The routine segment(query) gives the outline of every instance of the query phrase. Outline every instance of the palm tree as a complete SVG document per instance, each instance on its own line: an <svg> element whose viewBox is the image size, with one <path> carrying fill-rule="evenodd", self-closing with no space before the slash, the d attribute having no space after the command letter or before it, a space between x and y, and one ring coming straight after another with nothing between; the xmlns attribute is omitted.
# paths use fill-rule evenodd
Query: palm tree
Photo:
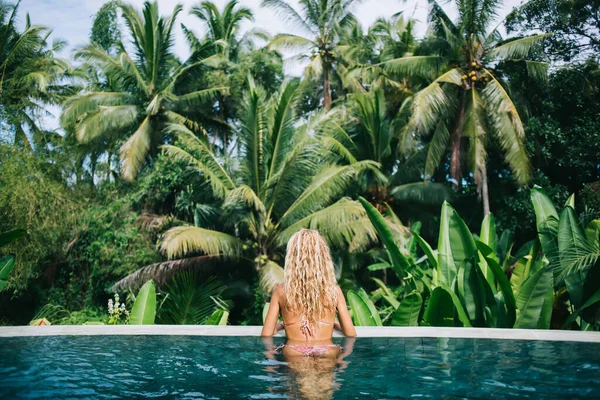
<svg viewBox="0 0 600 400"><path fill-rule="evenodd" d="M210 43L216 47L220 47L220 51L225 57L228 60L236 61L240 51L242 50L243 46L251 45L251 40L256 34L260 37L265 38L263 34L258 31L252 30L241 37L239 36L241 24L245 21L254 21L254 17L252 11L246 7L238 7L238 0L231 0L224 5L221 12L214 3L209 1L204 1L193 7L190 13L206 23L207 29L207 35L202 43ZM186 34L192 33L186 28L185 30Z"/></svg>
<svg viewBox="0 0 600 400"><path fill-rule="evenodd" d="M245 21L254 21L253 11L246 7L239 7L237 0L229 0L220 12L214 2L204 1L193 7L190 13L206 23L206 36L200 39L190 30L186 26L182 25L185 34L193 53L191 59L203 58L207 55L217 55L221 56L219 64L212 72L209 79L219 85L233 87L232 81L236 72L240 73L245 81L249 71L240 64L245 55L254 50L254 39L268 40L268 35L256 29L250 30L243 35L240 34L241 24ZM224 155L228 155L229 131L228 123L230 118L235 112L235 106L227 92L217 95L219 124L216 129L215 139L220 138L222 143Z"/></svg>
<svg viewBox="0 0 600 400"><path fill-rule="evenodd" d="M69 99L65 103L61 121L64 126L75 126L77 138L84 143L100 139L114 142L126 138L119 151L122 167L122 176L127 180L133 180L143 165L147 156L151 155L165 140L167 123L177 122L184 123L196 132L200 130L197 124L186 117L187 113L191 113L198 104L211 98L216 94L227 89L223 87L193 88L185 79L202 65L210 62L209 58L181 65L172 52L173 40L173 27L182 7L178 4L168 18L160 17L157 3L145 2L141 13L129 5L121 4L120 8L131 37L131 44L135 52L133 58L121 44L116 56L112 56L94 43L76 51L76 57L85 61L101 71L111 90L85 91Z"/></svg>
<svg viewBox="0 0 600 400"><path fill-rule="evenodd" d="M64 48L65 42L58 40L51 45L48 44L48 37L52 31L48 27L32 25L28 14L26 18L24 30L20 32L16 25L16 21L19 3L13 6L0 0L0 117L2 121L14 134L14 142L33 150L33 146L26 133L30 132L35 142L43 142L45 134L38 125L37 119L42 116L47 115L46 105L58 103L63 88L58 81L69 74L71 69L66 61L55 57L55 53Z"/></svg>
<svg viewBox="0 0 600 400"><path fill-rule="evenodd" d="M360 175L359 182L362 186L359 191L366 197L383 213L387 203L402 204L404 208L413 204L438 207L451 197L451 191L444 184L427 182L423 182L423 151L400 163L401 157L397 154L398 144L397 132L403 123L402 115L393 119L389 117L383 89L373 84L369 91L350 94L345 107L337 107L332 110L329 116L320 126L318 130L322 135L322 140L338 158L337 162L343 164L366 160L372 160L381 167L376 170L368 170Z"/></svg>
<svg viewBox="0 0 600 400"><path fill-rule="evenodd" d="M302 59L310 59L310 63L305 70L306 77L321 78L323 83L323 106L326 112L331 109L332 101L331 87L332 73L340 57L337 47L340 34L346 25L354 19L350 11L353 5L361 0L300 0L301 13L297 11L284 0L263 0L262 5L274 9L305 31L308 36L301 36L289 34L278 34L270 41L270 47L297 50L303 52L297 58Z"/></svg>
<svg viewBox="0 0 600 400"><path fill-rule="evenodd" d="M336 201L350 186L360 172L376 169L376 163L370 160L353 162L342 166L324 162L323 144L310 133L315 129L311 121L300 127L293 126L298 122L295 107L300 90L297 83L288 82L283 84L280 91L268 100L263 90L250 81L238 132L240 161L230 168L219 160L211 150L205 138L198 138L183 124L171 125L169 129L178 135L179 146L169 145L163 146L166 153L175 159L185 161L209 181L221 215L220 220L213 224L218 229L209 229L205 224L177 226L170 229L164 234L160 249L171 259L189 255L199 255L205 260L224 257L239 261L246 260L254 263L255 268L260 274L263 288L267 291L282 280L283 270L281 266L287 242L293 233L304 227L318 229L327 239L332 247L343 247L352 242L360 249L376 238L372 226L368 224L364 210L359 203L346 198ZM142 271L135 276L148 276ZM134 283L132 278L124 278L127 282Z"/></svg>
<svg viewBox="0 0 600 400"><path fill-rule="evenodd" d="M468 148L468 165L473 174L479 193L483 198L484 215L490 213L487 182L487 143L493 138L499 142L504 158L519 185L529 182L531 168L524 144L524 128L519 113L500 74L502 63L507 61L523 63L532 78L543 79L547 72L547 64L527 58L531 49L547 36L541 35L504 40L497 29L488 29L501 2L494 0L477 0L469 2L456 1L460 18L453 23L437 2L431 1L431 26L433 33L421 46L434 50L428 55L412 55L388 61L385 66L389 70L429 79L429 84L414 96L412 103L412 114L403 143L404 151L412 151L418 144L418 138L430 136L425 172L431 177L450 146L451 150L451 175L456 186L460 185L462 178L461 165L464 147Z"/></svg>

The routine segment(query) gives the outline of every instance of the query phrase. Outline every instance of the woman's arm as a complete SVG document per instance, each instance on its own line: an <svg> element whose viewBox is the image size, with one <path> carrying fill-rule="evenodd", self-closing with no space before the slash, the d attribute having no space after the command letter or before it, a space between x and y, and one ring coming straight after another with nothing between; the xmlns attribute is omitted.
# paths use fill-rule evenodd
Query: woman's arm
<svg viewBox="0 0 600 400"><path fill-rule="evenodd" d="M337 290L338 294L337 298L337 302L338 318L340 326L340 330L345 336L350 337L356 337L356 331L351 319L343 293L338 285Z"/></svg>
<svg viewBox="0 0 600 400"><path fill-rule="evenodd" d="M279 286L274 289L265 321L262 329L261 336L266 337L270 337L274 335L280 328L277 323L279 316L280 308L279 303L280 295L280 291Z"/></svg>

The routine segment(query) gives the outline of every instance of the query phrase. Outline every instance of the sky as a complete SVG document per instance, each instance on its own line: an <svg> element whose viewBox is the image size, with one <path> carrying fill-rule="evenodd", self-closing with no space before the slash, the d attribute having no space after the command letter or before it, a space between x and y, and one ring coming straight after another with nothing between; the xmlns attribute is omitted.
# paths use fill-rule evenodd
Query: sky
<svg viewBox="0 0 600 400"><path fill-rule="evenodd" d="M25 19L25 11L30 14L32 24L43 25L53 29L52 37L63 39L69 44L60 56L70 58L74 48L88 43L94 14L106 2L102 0L21 0L19 16L22 24ZM405 16L409 16L417 21L417 34L421 35L425 32L428 10L428 0L364 0L355 6L353 11L363 26L365 30L379 17L388 17L401 11ZM272 35L283 32L301 34L302 32L294 30L287 21L270 9L260 7L261 0L238 0L239 4L249 8L254 12L255 22L244 24L242 30L258 27L265 30ZM189 15L189 10L201 0L159 0L159 9L163 15L169 15L175 4L180 3L185 7L178 20L201 37L204 32L204 24L195 17ZM176 31L175 52L183 60L190 54L181 29L178 24ZM516 6L520 4L520 0L505 0L499 11L498 18L503 18ZM292 62L285 64L287 75L301 75L304 65ZM452 4L442 0L440 2L451 18L456 18L456 12ZM50 118L46 127L50 129L58 128L56 118ZM145 0L129 0L133 5L141 9ZM228 0L213 0L220 10ZM297 8L297 0L289 0L288 3ZM51 112L59 111L55 107Z"/></svg>

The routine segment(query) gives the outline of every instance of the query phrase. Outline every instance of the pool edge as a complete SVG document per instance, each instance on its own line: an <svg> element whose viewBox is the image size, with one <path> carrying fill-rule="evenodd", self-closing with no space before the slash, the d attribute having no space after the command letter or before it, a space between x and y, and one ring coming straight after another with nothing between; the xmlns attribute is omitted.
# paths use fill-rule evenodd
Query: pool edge
<svg viewBox="0 0 600 400"><path fill-rule="evenodd" d="M26 326L0 327L0 337L64 336L79 335L91 336L98 335L172 335L195 336L260 336L262 326L223 326L181 325L132 325L124 326L88 325L79 326L44 326L40 327ZM438 327L356 327L358 337L387 337L410 338L418 337L431 338L505 339L522 340L538 340L584 342L595 342L600 343L600 332L563 331L557 330L502 329L492 328L460 328ZM284 336L280 332L279 336Z"/></svg>

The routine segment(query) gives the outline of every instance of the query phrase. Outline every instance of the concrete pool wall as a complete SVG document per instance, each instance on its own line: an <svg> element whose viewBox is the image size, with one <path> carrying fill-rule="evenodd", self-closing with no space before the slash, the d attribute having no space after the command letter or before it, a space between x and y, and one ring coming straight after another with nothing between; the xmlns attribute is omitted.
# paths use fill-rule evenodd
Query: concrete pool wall
<svg viewBox="0 0 600 400"><path fill-rule="evenodd" d="M0 327L0 337L47 336L72 335L174 335L197 336L260 336L262 326L214 326L192 325L120 325L116 326L98 325L56 326L24 326ZM436 327L356 327L358 337L434 338L504 339L521 340L539 340L585 342L595 342L600 343L600 332L590 332L551 330L506 329L484 328L458 328ZM283 330L277 336L284 336ZM336 332L335 337L342 336Z"/></svg>

